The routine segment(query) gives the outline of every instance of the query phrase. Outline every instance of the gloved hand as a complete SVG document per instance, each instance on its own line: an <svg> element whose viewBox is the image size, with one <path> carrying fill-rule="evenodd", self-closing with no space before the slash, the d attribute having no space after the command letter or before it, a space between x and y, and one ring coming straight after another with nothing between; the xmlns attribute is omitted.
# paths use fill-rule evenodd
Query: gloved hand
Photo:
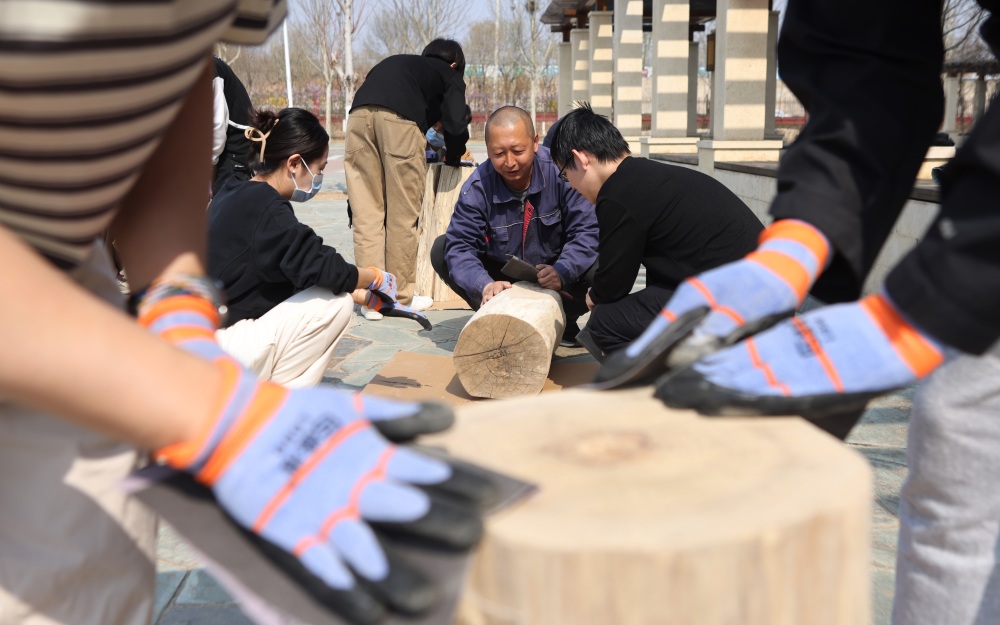
<svg viewBox="0 0 1000 625"><path fill-rule="evenodd" d="M743 259L706 272L683 282L660 314L640 336L627 347L612 354L605 360L595 379L596 386L608 388L651 381L666 370L687 365L706 355L762 330L790 315L800 306L811 287L829 261L830 246L825 236L809 224L796 220L782 220L774 223L761 234L759 247Z"/></svg>
<svg viewBox="0 0 1000 625"><path fill-rule="evenodd" d="M706 414L779 415L795 414L814 420L861 409L874 397L913 383L929 374L946 360L946 348L903 317L886 294L873 294L857 302L823 307L782 322L770 329L701 359L689 367L664 376L657 383L656 396L672 407L695 409Z"/></svg>
<svg viewBox="0 0 1000 625"><path fill-rule="evenodd" d="M370 291L386 304L392 304L396 302L397 294L397 289L396 278L393 274L374 267L369 267L375 274L375 279L365 288Z"/></svg>
<svg viewBox="0 0 1000 625"><path fill-rule="evenodd" d="M369 309L377 311L385 316L394 317L401 317L411 319L418 322L426 330L431 330L433 326L426 316L419 312L394 300L387 302L375 292L372 292L365 304Z"/></svg>
<svg viewBox="0 0 1000 625"><path fill-rule="evenodd" d="M378 622L387 609L414 616L432 609L438 597L435 581L396 555L391 536L416 537L427 543L451 549L472 547L482 534L479 506L494 495L490 483L457 465L390 444L383 436L402 439L448 427L453 419L450 409L436 404L397 403L324 388L291 390L256 378L220 349L213 336L217 320L215 305L191 288L167 290L155 287L139 306L139 322L161 337L214 363L224 376L216 413L206 421L196 438L156 451L157 458L205 483L235 522L257 537L264 550L321 602L354 623Z"/></svg>

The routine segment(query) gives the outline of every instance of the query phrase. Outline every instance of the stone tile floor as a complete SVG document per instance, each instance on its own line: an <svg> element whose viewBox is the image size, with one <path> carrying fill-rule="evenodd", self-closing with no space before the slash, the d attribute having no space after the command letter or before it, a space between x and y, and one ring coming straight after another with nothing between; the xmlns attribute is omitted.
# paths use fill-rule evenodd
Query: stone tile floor
<svg viewBox="0 0 1000 625"><path fill-rule="evenodd" d="M872 403L848 440L849 444L868 459L874 469L875 495L872 506L872 545L871 564L874 625L886 625L890 619L898 526L899 491L906 472L905 444L913 388ZM451 354L461 329L472 312L465 310L428 311L434 330L418 333L418 326L411 321L387 318L373 323L357 316L338 346L324 381L339 388L358 390L364 387L397 351L405 350L431 354ZM159 535L157 569L158 573L155 621L159 625L214 624L223 625L242 625L251 623L224 590L202 568L197 558L169 526L162 526ZM297 214L348 260L353 260L351 232L347 226L344 175L329 167L323 192L308 203L296 205ZM555 357L576 360L591 359L585 350L558 348ZM635 288L645 286L643 275ZM332 158L339 158L334 149Z"/></svg>

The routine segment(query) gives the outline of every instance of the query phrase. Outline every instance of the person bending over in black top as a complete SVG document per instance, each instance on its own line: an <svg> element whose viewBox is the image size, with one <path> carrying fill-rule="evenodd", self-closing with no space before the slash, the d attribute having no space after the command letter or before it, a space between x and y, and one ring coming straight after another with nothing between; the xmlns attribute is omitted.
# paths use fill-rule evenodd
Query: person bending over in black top
<svg viewBox="0 0 1000 625"><path fill-rule="evenodd" d="M216 333L224 349L262 377L292 387L315 385L321 380L336 344L349 324L355 303L400 316L409 316L429 328L426 318L395 302L395 277L375 267L359 268L347 262L335 249L324 244L320 235L297 219L289 201L307 201L319 191L329 152L329 137L313 113L297 108L287 108L279 112L259 111L252 112L250 138L259 149L254 156L254 175L248 182L231 178L224 183L209 206L209 274L221 282L228 299L228 325Z"/></svg>
<svg viewBox="0 0 1000 625"><path fill-rule="evenodd" d="M579 339L598 359L629 344L650 324L682 281L705 270L739 259L754 249L763 227L760 221L740 199L717 180L698 171L631 156L628 144L607 118L594 112L587 103L561 118L551 140L551 154L562 171L560 176L595 206L599 229L598 268L586 299L592 315ZM646 288L631 294L641 264L646 268Z"/></svg>

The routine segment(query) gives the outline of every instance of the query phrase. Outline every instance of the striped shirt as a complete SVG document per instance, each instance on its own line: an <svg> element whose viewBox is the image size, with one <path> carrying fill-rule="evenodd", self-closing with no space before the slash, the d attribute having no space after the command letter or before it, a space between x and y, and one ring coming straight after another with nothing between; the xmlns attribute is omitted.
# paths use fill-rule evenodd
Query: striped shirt
<svg viewBox="0 0 1000 625"><path fill-rule="evenodd" d="M135 182L162 135L179 110L191 86L201 75L212 46L219 41L245 45L260 44L285 16L286 0L0 0L0 222L62 267L74 266L86 258L94 240L107 229L121 200Z"/></svg>

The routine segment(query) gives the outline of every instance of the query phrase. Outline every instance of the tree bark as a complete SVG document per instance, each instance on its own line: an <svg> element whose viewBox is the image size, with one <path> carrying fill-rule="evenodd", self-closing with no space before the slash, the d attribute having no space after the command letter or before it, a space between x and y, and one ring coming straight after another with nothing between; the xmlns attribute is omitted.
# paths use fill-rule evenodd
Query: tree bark
<svg viewBox="0 0 1000 625"><path fill-rule="evenodd" d="M475 397L502 398L539 393L547 378L553 353L565 327L566 320L560 297L556 292L528 283L521 282L495 296L475 313L460 333L453 356L456 373L466 392Z"/></svg>

